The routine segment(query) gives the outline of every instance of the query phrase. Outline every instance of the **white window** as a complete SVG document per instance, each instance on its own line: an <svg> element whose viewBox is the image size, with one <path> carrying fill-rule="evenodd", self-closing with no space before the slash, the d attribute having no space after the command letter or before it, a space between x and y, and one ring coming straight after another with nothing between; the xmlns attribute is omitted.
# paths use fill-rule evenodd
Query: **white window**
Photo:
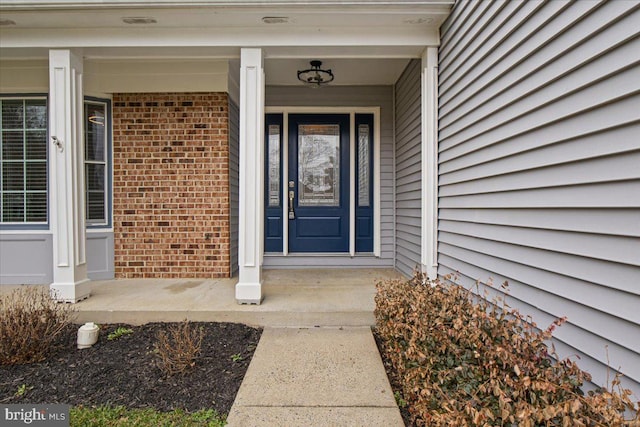
<svg viewBox="0 0 640 427"><path fill-rule="evenodd" d="M3 97L0 101L0 223L5 224L39 223L46 224L48 211L47 206L47 102L46 97L25 97L21 98Z"/></svg>
<svg viewBox="0 0 640 427"><path fill-rule="evenodd" d="M1 97L0 102L0 224L8 226L29 224L29 226L46 225L48 216L47 159L47 132L48 126L46 97ZM86 219L89 226L108 226L110 222L110 141L109 101L88 99L84 102L85 128L84 142L85 148Z"/></svg>
<svg viewBox="0 0 640 427"><path fill-rule="evenodd" d="M87 226L104 226L109 225L110 175L110 164L109 112L109 106L108 101L87 99L84 106L85 118L85 146L86 216Z"/></svg>

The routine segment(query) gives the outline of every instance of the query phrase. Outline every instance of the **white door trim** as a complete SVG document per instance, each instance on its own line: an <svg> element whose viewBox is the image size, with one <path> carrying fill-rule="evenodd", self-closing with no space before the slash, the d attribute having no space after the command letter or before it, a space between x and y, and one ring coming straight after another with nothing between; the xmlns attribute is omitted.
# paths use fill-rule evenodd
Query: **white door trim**
<svg viewBox="0 0 640 427"><path fill-rule="evenodd" d="M356 199L355 195L356 181L356 173L355 169L356 165L355 156L356 136L355 127L355 112L350 112L349 123L350 128L349 131L349 151L350 155L349 174L350 184L349 211L349 253L351 257L355 256L356 251L355 232L355 227L356 221L355 217L356 213Z"/></svg>
<svg viewBox="0 0 640 427"><path fill-rule="evenodd" d="M283 223L283 255L285 256L289 255L288 240L288 211L289 207L288 202L289 201L288 194L289 190L288 185L289 178L288 174L289 170L288 165L288 158L289 154L288 149L289 146L288 141L289 136L288 133L288 126L289 122L288 118L288 114L283 114L282 135L282 141L281 145L282 149L282 165L281 169L282 181L283 209L282 213Z"/></svg>
<svg viewBox="0 0 640 427"><path fill-rule="evenodd" d="M381 192L380 169L380 107L352 107L346 106L326 107L292 106L265 106L265 113L283 114L283 149L282 194L288 194L288 173L286 165L288 165L288 114L350 114L350 151L351 155L350 166L350 228L349 245L350 251L349 256L355 256L355 153L355 114L373 114L374 120L374 139L373 143L374 173L374 208L373 212L374 226L374 240L373 247L375 257L381 257L381 211L380 204ZM288 222L283 220L283 256L289 255L288 248ZM283 219L288 217L288 197L283 197Z"/></svg>

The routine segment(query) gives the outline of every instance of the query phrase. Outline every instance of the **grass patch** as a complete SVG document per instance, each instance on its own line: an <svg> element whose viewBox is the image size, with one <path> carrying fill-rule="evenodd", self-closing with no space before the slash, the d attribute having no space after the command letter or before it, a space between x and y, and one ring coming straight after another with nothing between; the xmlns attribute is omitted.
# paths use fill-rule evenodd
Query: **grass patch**
<svg viewBox="0 0 640 427"><path fill-rule="evenodd" d="M194 426L221 427L226 424L226 419L214 410L202 410L192 413L188 413L182 410L176 410L169 412L161 412L151 409L128 409L122 406L114 407L103 406L95 408L73 407L70 412L70 427L110 427L143 426L189 427Z"/></svg>

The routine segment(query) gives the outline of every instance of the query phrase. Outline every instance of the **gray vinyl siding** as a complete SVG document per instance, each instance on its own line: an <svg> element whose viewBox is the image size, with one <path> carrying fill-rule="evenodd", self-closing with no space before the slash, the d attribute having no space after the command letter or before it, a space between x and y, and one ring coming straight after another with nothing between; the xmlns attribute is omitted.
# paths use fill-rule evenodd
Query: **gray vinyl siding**
<svg viewBox="0 0 640 427"><path fill-rule="evenodd" d="M92 231L86 232L86 241L87 276L90 280L109 280L114 279L115 275L114 258L114 233L111 231Z"/></svg>
<svg viewBox="0 0 640 427"><path fill-rule="evenodd" d="M554 332L556 349L561 357L579 355L578 365L592 374L594 384L606 385L608 365L624 374L623 385L640 395L640 171L640 3L633 1L553 1L549 2L527 1L458 1L441 29L442 39L439 56L439 275L459 272L459 282L470 286L477 281L509 282L509 302L544 328L558 317L567 316L569 321Z"/></svg>
<svg viewBox="0 0 640 427"><path fill-rule="evenodd" d="M31 234L0 234L0 285L41 284L50 284L53 280L53 262L52 255L53 251L52 234L35 233Z"/></svg>
<svg viewBox="0 0 640 427"><path fill-rule="evenodd" d="M239 110L237 106L230 97L229 102L229 156L230 204L230 227L231 249L230 259L232 276L238 272L238 241L239 219Z"/></svg>
<svg viewBox="0 0 640 427"><path fill-rule="evenodd" d="M0 285L41 284L49 284L53 282L53 251L52 234L33 233L13 234L0 234ZM87 261L87 277L92 280L106 280L114 278L114 247L113 232L103 232L89 231L87 235L86 257Z"/></svg>
<svg viewBox="0 0 640 427"><path fill-rule="evenodd" d="M419 60L412 60L402 74L395 86L396 156L395 162L396 174L396 198L395 202L396 214L396 240L395 244L396 252L396 260L395 267L405 275L410 276L416 267L420 265L421 253L421 73Z"/></svg>
<svg viewBox="0 0 640 427"><path fill-rule="evenodd" d="M331 256L327 257L309 256L264 256L264 267L299 267L315 265L338 267L392 267L394 256L394 211L393 193L394 183L393 170L394 166L393 137L393 98L391 86L330 86L315 90L300 86L267 86L265 106L294 107L298 106L335 107L380 107L380 168L381 196L380 204L381 210L381 252L380 257L361 255L352 258L348 256Z"/></svg>

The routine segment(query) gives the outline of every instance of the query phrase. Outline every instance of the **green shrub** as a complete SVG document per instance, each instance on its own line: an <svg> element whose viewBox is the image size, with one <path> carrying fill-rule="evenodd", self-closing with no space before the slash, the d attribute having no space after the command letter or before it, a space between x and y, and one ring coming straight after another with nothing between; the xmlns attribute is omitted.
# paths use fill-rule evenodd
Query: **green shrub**
<svg viewBox="0 0 640 427"><path fill-rule="evenodd" d="M376 332L381 339L386 358L390 361L413 421L417 426L489 426L498 425L526 427L539 426L607 426L640 425L637 404L630 400L631 391L622 389L617 376L612 383L613 391L603 389L584 395L580 387L591 378L569 359L561 360L544 343L551 338L553 330L566 320L561 318L542 331L499 298L488 301L453 283L447 277L445 281L430 281L423 275L418 273L410 280L377 283L376 308ZM625 419L625 412L634 416L633 420Z"/></svg>
<svg viewBox="0 0 640 427"><path fill-rule="evenodd" d="M9 293L0 295L0 365L7 365L33 363L44 360L55 348L61 333L72 324L75 312L70 304L57 302L52 299L48 290L39 287L23 286Z"/></svg>
<svg viewBox="0 0 640 427"><path fill-rule="evenodd" d="M108 334L107 338L109 341L116 340L124 336L128 335L133 334L133 330L131 328L123 327L118 327L117 329L112 332Z"/></svg>

